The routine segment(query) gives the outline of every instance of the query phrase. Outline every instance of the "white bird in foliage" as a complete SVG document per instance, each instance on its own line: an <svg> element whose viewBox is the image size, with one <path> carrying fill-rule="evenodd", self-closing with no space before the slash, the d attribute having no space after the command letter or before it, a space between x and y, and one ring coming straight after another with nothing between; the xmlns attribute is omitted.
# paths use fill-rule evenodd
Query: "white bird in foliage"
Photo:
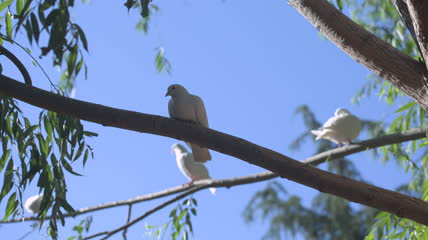
<svg viewBox="0 0 428 240"><path fill-rule="evenodd" d="M201 125L208 128L208 122L206 110L203 102L201 98L195 95L190 94L184 87L178 84L174 84L169 86L167 92L165 96L171 96L168 107L170 117L175 119L191 121ZM207 148L194 144L190 143L186 143L191 149L196 162L201 162L203 163L211 159L211 155Z"/></svg>
<svg viewBox="0 0 428 240"><path fill-rule="evenodd" d="M190 180L189 185L193 184L194 181L206 179L211 179L208 170L203 163L195 162L194 158L192 153L189 153L183 145L177 143L172 145L172 151L175 152L177 165L180 170L183 174L185 176ZM210 188L210 193L215 194L216 192L216 188Z"/></svg>
<svg viewBox="0 0 428 240"><path fill-rule="evenodd" d="M36 195L29 197L26 201L24 205L24 208L31 214L38 214L40 211L40 206L42 201L43 195L44 194L39 194L37 195Z"/></svg>
<svg viewBox="0 0 428 240"><path fill-rule="evenodd" d="M323 139L329 140L341 146L345 143L350 144L359 134L361 130L362 126L361 120L355 116L351 114L348 110L342 108L338 108L335 113L333 117L329 118L319 130L313 130L310 132L316 136L316 140Z"/></svg>

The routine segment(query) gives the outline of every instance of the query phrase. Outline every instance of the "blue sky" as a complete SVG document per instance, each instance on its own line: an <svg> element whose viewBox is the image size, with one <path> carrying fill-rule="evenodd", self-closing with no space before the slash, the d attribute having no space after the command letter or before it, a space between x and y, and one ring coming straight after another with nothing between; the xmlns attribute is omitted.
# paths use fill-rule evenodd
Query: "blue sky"
<svg viewBox="0 0 428 240"><path fill-rule="evenodd" d="M311 143L304 144L300 151L292 152L287 145L304 130L302 119L293 113L297 106L308 104L321 122L327 120L338 107L344 107L363 119L387 120L394 117L393 112L377 96L365 100L359 105L351 104L350 99L367 80L368 71L328 41L321 38L317 31L285 1L276 0L263 2L252 0L222 1L218 0L202 1L183 0L175 1L154 1L160 8L160 12L155 14L147 35L134 30L140 15L133 10L128 14L122 1L95 1L77 6L72 13L72 19L81 25L87 35L90 51L86 58L89 69L88 80L79 77L75 98L108 106L164 116L168 116L167 105L169 99L164 97L167 88L170 84L179 83L204 100L211 128L234 135L300 160L312 155L315 149ZM68 176L68 199L76 209L126 199L180 185L188 181L178 170L170 146L178 140L158 136L127 131L84 122L86 129L99 133L99 137L88 140L95 152L95 159L91 159L84 169L76 165L84 177ZM265 186L265 182L228 189L219 189L214 197L206 190L194 195L199 202L198 216L193 218L195 232L194 239L261 239L268 226L261 221L248 225L244 223L242 212L252 195ZM370 153L360 153L350 157L368 181L382 187L392 189L410 178L397 166L374 161ZM265 170L234 158L212 151L213 160L207 164L213 178L228 178L257 173ZM126 220L126 206L93 213L94 221L91 234L121 226ZM129 230L129 239L146 239L144 225L159 225L165 222L172 206L153 215ZM35 86L50 89L46 78L17 47L5 45L24 59L30 71ZM172 65L172 75L158 73L154 67L155 47L165 47L166 55ZM30 223L19 223L0 226L0 235L7 239L17 239L30 229ZM288 192L302 197L306 205L318 191L281 179ZM70 228L83 219L85 215L69 220L59 234L61 239L71 236ZM133 218L166 200L139 204L134 207ZM58 79L59 72L53 68L48 58L40 61L52 79ZM39 109L22 103L23 108L36 121ZM43 230L32 234L26 239L45 239ZM36 194L38 190L33 185L25 192L26 197ZM5 69L18 78L16 71ZM110 239L122 239L120 233ZM16 40L26 44L25 37Z"/></svg>

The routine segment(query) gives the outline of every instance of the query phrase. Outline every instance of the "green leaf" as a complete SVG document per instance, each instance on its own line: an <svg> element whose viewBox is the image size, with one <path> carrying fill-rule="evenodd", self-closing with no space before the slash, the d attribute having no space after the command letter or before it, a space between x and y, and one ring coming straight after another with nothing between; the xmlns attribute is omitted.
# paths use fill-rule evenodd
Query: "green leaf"
<svg viewBox="0 0 428 240"><path fill-rule="evenodd" d="M128 13L130 9L135 5L136 1L134 0L127 0L124 5L128 10Z"/></svg>
<svg viewBox="0 0 428 240"><path fill-rule="evenodd" d="M38 43L40 34L40 31L37 19L34 13L31 13L31 20L32 32L34 36L35 41Z"/></svg>
<svg viewBox="0 0 428 240"><path fill-rule="evenodd" d="M75 29L76 28L79 35L79 37L82 43L85 50L88 51L88 43L85 35L83 31L79 25L78 24L74 24Z"/></svg>
<svg viewBox="0 0 428 240"><path fill-rule="evenodd" d="M142 11L141 9L141 15L143 18L147 18L149 15L149 2L151 1L147 0L140 0L141 7Z"/></svg>
<svg viewBox="0 0 428 240"><path fill-rule="evenodd" d="M61 207L63 207L68 213L72 213L76 211L75 210L67 201L63 200L61 200Z"/></svg>
<svg viewBox="0 0 428 240"><path fill-rule="evenodd" d="M7 8L13 1L14 0L5 0L7 1L2 1L4 2L0 3L0 12L1 12Z"/></svg>
<svg viewBox="0 0 428 240"><path fill-rule="evenodd" d="M47 116L44 116L43 121L44 119L44 126L46 133L50 136L52 136L52 127L50 122Z"/></svg>
<svg viewBox="0 0 428 240"><path fill-rule="evenodd" d="M5 171L3 185L0 195L0 201L9 193L13 186L13 172L14 174L13 165L14 167L13 159L11 158L6 168L6 173Z"/></svg>
<svg viewBox="0 0 428 240"><path fill-rule="evenodd" d="M88 131L83 131L83 135L90 137L98 137L99 135L97 133Z"/></svg>
<svg viewBox="0 0 428 240"><path fill-rule="evenodd" d="M176 215L176 213L177 209L175 208L170 212L169 217L172 217Z"/></svg>
<svg viewBox="0 0 428 240"><path fill-rule="evenodd" d="M197 206L198 204L196 199L195 198L191 198L191 200L194 206Z"/></svg>
<svg viewBox="0 0 428 240"><path fill-rule="evenodd" d="M7 37L10 39L12 39L12 17L10 12L9 11L6 13L5 24L6 22L6 27Z"/></svg>
<svg viewBox="0 0 428 240"><path fill-rule="evenodd" d="M196 209L195 208L191 208L190 210L193 215L196 216L197 214Z"/></svg>
<svg viewBox="0 0 428 240"><path fill-rule="evenodd" d="M64 168L69 172L72 174L79 176L83 176L81 174L74 172L71 166L65 159L61 159L61 163Z"/></svg>
<svg viewBox="0 0 428 240"><path fill-rule="evenodd" d="M86 149L85 152L83 160L83 165L84 167L86 163L89 156L89 149Z"/></svg>
<svg viewBox="0 0 428 240"><path fill-rule="evenodd" d="M10 215L15 211L18 205L18 200L16 198L16 192L14 192L9 198L7 204L5 214L3 218L3 220L7 220Z"/></svg>
<svg viewBox="0 0 428 240"><path fill-rule="evenodd" d="M16 14L19 15L20 15L23 8L23 0L16 0Z"/></svg>
<svg viewBox="0 0 428 240"><path fill-rule="evenodd" d="M343 9L343 1L341 0L336 0L337 5L340 11L344 10Z"/></svg>
<svg viewBox="0 0 428 240"><path fill-rule="evenodd" d="M84 149L85 145L83 142L82 144L80 144L77 152L74 158L73 157L73 161L76 161L81 155Z"/></svg>
<svg viewBox="0 0 428 240"><path fill-rule="evenodd" d="M9 158L11 153L11 151L9 148L7 151L3 153L2 157L0 159L0 172L2 171L4 166L5 166L6 162Z"/></svg>
<svg viewBox="0 0 428 240"><path fill-rule="evenodd" d="M181 211L180 215L177 217L177 221L180 221L187 213L187 209L183 209L185 210Z"/></svg>
<svg viewBox="0 0 428 240"><path fill-rule="evenodd" d="M416 103L415 102L411 102L409 103L408 103L402 106L393 113L396 113L401 112L410 108L414 106L415 106Z"/></svg>

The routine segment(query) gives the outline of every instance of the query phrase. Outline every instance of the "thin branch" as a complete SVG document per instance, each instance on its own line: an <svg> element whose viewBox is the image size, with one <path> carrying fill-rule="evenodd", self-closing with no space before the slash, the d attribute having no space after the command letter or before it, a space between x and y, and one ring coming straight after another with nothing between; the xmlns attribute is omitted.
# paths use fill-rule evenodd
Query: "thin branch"
<svg viewBox="0 0 428 240"><path fill-rule="evenodd" d="M155 212L160 210L165 207L189 195L206 188L205 186L200 186L192 189L173 198L165 202L146 212L142 215L138 217L130 222L122 226L111 231L107 231L90 236L82 239L83 240L87 240L93 238L94 235L100 236L100 234L105 235L107 235L100 240L104 240L108 238L116 233L128 228L133 225L137 223Z"/></svg>
<svg viewBox="0 0 428 240"><path fill-rule="evenodd" d="M427 137L428 126L421 128L417 128L408 130L401 133L392 134L379 137L367 140L361 142L357 142L350 145L339 148L333 149L316 155L308 158L302 161L307 164L317 165L325 161L328 161L340 158L359 152L375 148L404 142L408 141L421 139Z"/></svg>
<svg viewBox="0 0 428 240"><path fill-rule="evenodd" d="M417 41L420 47L421 53L425 61L426 67L428 70L428 12L428 2L419 0L406 0L407 4L408 10L412 19L412 22L414 29L416 37L415 41Z"/></svg>
<svg viewBox="0 0 428 240"><path fill-rule="evenodd" d="M128 224L130 222L132 210L132 204L129 204L128 207L128 211L127 215L126 224ZM122 235L124 240L127 240L127 236L126 236L128 228L128 227L124 229Z"/></svg>
<svg viewBox="0 0 428 240"><path fill-rule="evenodd" d="M240 177L226 179L210 180L203 180L195 182L193 186L185 184L157 192L148 194L125 200L102 204L97 206L82 208L71 214L64 215L64 217L76 216L87 213L120 206L129 205L152 200L183 192L195 187L204 186L200 190L212 187L224 187L228 188L236 186L254 183L269 180L278 177L278 175L269 171L267 172ZM428 130L428 127L412 129L399 133L392 134L354 143L350 145L326 151L305 159L302 162L306 164L314 165L318 165L326 161L330 161L356 153L375 148L403 142L425 138ZM26 217L28 218L15 219L0 221L0 223L10 223L26 221L38 221L38 217ZM50 219L49 215L44 219Z"/></svg>
<svg viewBox="0 0 428 240"><path fill-rule="evenodd" d="M413 59L390 45L365 29L350 19L326 0L289 0L290 4L325 36L338 47L358 62L372 71L379 76L390 82L417 102L428 112L428 93L424 82L428 82L428 73L424 64Z"/></svg>
<svg viewBox="0 0 428 240"><path fill-rule="evenodd" d="M31 85L32 85L32 81L30 76L27 70L21 61L11 52L1 45L0 46L0 54L2 54L6 56L18 69L21 73L23 77L26 84Z"/></svg>

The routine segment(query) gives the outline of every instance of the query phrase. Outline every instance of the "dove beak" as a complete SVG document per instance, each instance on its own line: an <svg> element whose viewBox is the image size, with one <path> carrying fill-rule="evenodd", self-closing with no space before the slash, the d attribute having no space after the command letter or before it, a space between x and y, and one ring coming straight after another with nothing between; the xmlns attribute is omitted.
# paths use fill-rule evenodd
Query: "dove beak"
<svg viewBox="0 0 428 240"><path fill-rule="evenodd" d="M166 91L168 92L164 95L166 96L164 97L171 96L170 93L170 91Z"/></svg>

